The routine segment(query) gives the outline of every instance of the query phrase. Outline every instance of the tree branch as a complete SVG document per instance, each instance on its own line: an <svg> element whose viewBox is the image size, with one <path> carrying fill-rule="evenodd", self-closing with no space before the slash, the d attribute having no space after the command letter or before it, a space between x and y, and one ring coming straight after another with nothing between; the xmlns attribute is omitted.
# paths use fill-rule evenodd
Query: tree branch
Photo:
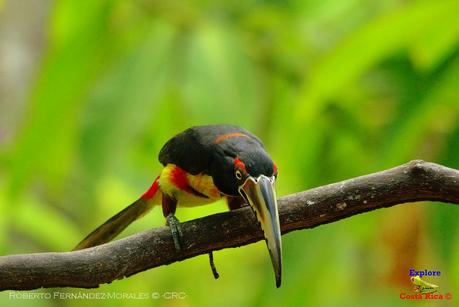
<svg viewBox="0 0 459 307"><path fill-rule="evenodd" d="M172 263L220 249L245 245L261 240L263 235L249 206L235 211L217 214L182 223L183 236L181 253L175 250L169 228L163 227L152 229L123 239L99 246L74 252L25 254L0 257L0 290L12 289L21 290L54 287L70 287L93 288L155 267ZM364 212L408 202L429 200L459 204L459 171L436 164L415 160L403 165L384 171L316 188L280 198L279 203L279 215L283 234L296 230L313 227L332 222Z"/></svg>

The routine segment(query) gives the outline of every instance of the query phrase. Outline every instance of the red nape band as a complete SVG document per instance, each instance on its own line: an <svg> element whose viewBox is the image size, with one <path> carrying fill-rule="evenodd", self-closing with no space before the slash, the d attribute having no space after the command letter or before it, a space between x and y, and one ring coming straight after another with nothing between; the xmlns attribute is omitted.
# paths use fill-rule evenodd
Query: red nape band
<svg viewBox="0 0 459 307"><path fill-rule="evenodd" d="M278 169L277 166L275 162L273 162L273 173L274 175L278 173Z"/></svg>
<svg viewBox="0 0 459 307"><path fill-rule="evenodd" d="M214 141L215 144L218 144L223 141L228 139L238 137L243 137L248 138L250 137L242 133L236 132L232 133L230 133L221 135L217 137Z"/></svg>
<svg viewBox="0 0 459 307"><path fill-rule="evenodd" d="M159 180L160 176L158 176L155 180L151 186L141 197L141 199L146 200L148 200L154 197L158 189L159 185Z"/></svg>

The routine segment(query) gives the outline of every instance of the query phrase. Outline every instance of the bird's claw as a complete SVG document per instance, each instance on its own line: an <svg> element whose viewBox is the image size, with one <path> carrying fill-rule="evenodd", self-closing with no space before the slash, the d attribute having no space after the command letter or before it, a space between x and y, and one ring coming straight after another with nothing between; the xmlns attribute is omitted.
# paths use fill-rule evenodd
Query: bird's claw
<svg viewBox="0 0 459 307"><path fill-rule="evenodd" d="M170 213L166 218L166 225L170 227L172 236L173 237L174 245L176 250L179 251L181 250L180 239L183 236L180 223L178 219L174 214Z"/></svg>

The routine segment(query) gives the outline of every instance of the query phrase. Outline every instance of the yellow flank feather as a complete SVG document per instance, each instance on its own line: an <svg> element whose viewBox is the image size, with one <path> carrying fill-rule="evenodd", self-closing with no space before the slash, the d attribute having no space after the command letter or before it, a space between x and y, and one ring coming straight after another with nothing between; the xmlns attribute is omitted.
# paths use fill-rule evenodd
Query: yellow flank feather
<svg viewBox="0 0 459 307"><path fill-rule="evenodd" d="M172 176L177 165L169 164L162 170L159 181L159 185L162 192L174 197L177 201L177 206L188 207L203 205L212 203L222 198L222 196L214 184L211 176L204 174L193 175L186 173L186 179L188 184L191 188L208 197L201 197L193 193L178 188L173 182Z"/></svg>

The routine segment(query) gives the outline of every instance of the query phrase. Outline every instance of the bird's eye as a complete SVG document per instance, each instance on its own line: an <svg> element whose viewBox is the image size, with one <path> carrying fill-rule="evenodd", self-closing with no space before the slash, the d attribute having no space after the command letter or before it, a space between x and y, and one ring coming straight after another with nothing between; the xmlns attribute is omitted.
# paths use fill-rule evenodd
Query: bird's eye
<svg viewBox="0 0 459 307"><path fill-rule="evenodd" d="M240 170L236 170L235 175L238 180L241 180L242 178L242 172Z"/></svg>

